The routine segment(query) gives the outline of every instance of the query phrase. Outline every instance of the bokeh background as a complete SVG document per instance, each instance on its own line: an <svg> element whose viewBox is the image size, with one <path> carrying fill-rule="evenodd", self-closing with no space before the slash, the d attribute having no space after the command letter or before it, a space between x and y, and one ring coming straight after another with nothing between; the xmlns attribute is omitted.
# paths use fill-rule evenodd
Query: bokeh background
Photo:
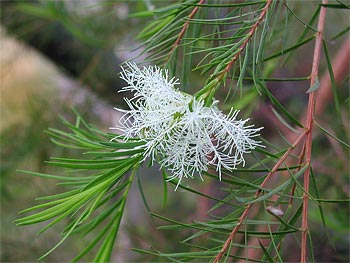
<svg viewBox="0 0 350 263"><path fill-rule="evenodd" d="M135 17L131 14L170 3L167 1L105 1L101 0L69 1L34 1L1 1L0 50L1 117L0 122L1 150L1 262L35 262L38 257L59 241L60 224L39 237L35 233L43 226L16 227L13 222L17 218L20 210L36 204L34 198L60 192L60 187L53 181L26 175L15 171L19 169L55 173L55 168L44 165L50 156L74 156L74 152L60 149L51 143L45 131L48 127L63 128L58 116L74 120L73 107L89 121L105 131L117 124L120 114L113 107L124 107L123 94L117 93L123 84L118 77L121 62L131 59L141 63L142 57L137 57L139 50L132 49L140 44L135 37L146 24L147 19ZM158 230L159 222L151 219L136 186L128 200L127 210L113 258L115 262L160 260L133 252L129 248L136 247L146 249L155 244L159 250L181 251L181 245L177 242L187 233L177 233ZM314 245L318 262L347 262L349 255L349 208L347 203L334 206L326 205L327 221L332 242L323 242L327 237L316 209L310 211L310 219L315 238ZM349 198L349 180L348 153L332 141L316 134L314 149L316 159L314 164L319 173L319 188L330 196L340 194L344 199ZM189 222L201 218L207 205L188 194L170 191L167 206L163 207L161 179L157 167L143 170L143 184L149 207L152 212ZM297 89L294 83L283 83L283 89L275 83L270 84L271 90L275 90L276 97L295 114L306 105L306 96L300 90L307 90L308 82L299 82ZM309 74L312 50L311 45L292 57L284 67L274 72L274 76L304 76ZM263 136L277 143L281 139L275 128L277 121L268 104L260 101L248 110L265 127ZM330 97L323 110L323 124L327 123L327 128L336 134L338 126L346 127L349 135L349 100L344 100L341 120L334 120L334 108ZM77 236L67 241L53 253L46 258L47 262L66 262L88 243ZM339 32L332 31L332 25L339 24L349 25L349 15L347 11L331 10L327 15L327 34L335 37ZM339 94L344 98L349 97L349 64L344 62L343 68L345 72L338 83ZM348 33L331 43L330 55L333 59L344 46ZM307 18L307 9L296 3L295 7L301 17ZM202 78L194 73L193 88L200 87ZM215 183L203 184L203 190L214 192ZM322 70L327 64L322 61ZM290 243L291 251L295 244ZM292 253L289 259L294 260Z"/></svg>

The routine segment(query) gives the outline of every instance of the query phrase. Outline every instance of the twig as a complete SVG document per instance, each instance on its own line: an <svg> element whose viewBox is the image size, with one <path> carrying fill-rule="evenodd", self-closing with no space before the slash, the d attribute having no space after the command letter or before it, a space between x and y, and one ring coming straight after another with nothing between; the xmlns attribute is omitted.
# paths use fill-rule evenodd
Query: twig
<svg viewBox="0 0 350 263"><path fill-rule="evenodd" d="M192 19L197 12L199 8L199 6L196 6L192 11L184 25L181 30L178 37L173 45L172 49L171 50L168 55L167 59L166 59L164 64L166 64L169 60L171 56L174 52L176 48L177 48L183 37L189 25L190 20ZM203 4L206 1L204 0L200 0L198 4L199 5Z"/></svg>
<svg viewBox="0 0 350 263"><path fill-rule="evenodd" d="M268 9L272 2L272 0L268 0L258 19L254 25L253 25L248 34L248 36L241 45L239 49L241 51L234 55L234 56L230 62L227 65L223 71L221 71L217 77L217 78L219 81L223 79L223 78L226 74L229 71L240 55L245 48L249 41L251 39L255 32L257 28L263 20L264 19Z"/></svg>
<svg viewBox="0 0 350 263"><path fill-rule="evenodd" d="M347 73L349 56L349 40L347 39L343 44L332 63L334 74L335 83L339 84ZM318 104L314 105L308 105L313 107L315 106L314 113L318 115L322 113L327 103L331 98L331 81L328 74L324 74L320 81L320 86L318 90L318 96ZM244 219L240 218L239 225L231 233L230 237L226 242L221 252L223 252L221 256L218 255L214 262L218 262L229 246L233 239L235 234L242 223ZM300 136L296 138L294 132L290 132L289 134L285 134L289 141L299 140ZM299 164L302 162L300 162L305 156L305 144L301 152L299 160ZM301 123L307 123L307 118L309 115L309 107L306 112L306 113L302 115L307 117L303 119L302 118ZM311 86L315 83L316 78L314 73ZM321 16L320 14L320 20L324 19L324 14ZM308 130L306 130L311 138L311 132ZM318 36L321 41L322 44L322 36ZM305 237L307 237L307 228L305 232ZM250 209L250 207L246 207L246 211ZM310 150L308 154L312 153L310 148ZM292 145L295 147L297 144ZM323 10L321 13L325 12ZM303 246L306 247L306 244ZM320 46L319 51L320 53Z"/></svg>
<svg viewBox="0 0 350 263"><path fill-rule="evenodd" d="M304 138L305 135L307 135L307 130L304 130L295 141L288 149L279 160L268 174L264 180L260 185L260 189L256 191L255 196L256 199L261 193L263 189L271 177L277 170L282 164L289 155L296 145L298 145L300 141ZM237 225L234 228L224 244L221 250L215 258L213 262L214 263L218 263L221 258L225 253L230 245L230 244L234 238L236 233L246 217L247 217L249 211L253 204L254 203L249 203L246 207L238 221Z"/></svg>
<svg viewBox="0 0 350 263"><path fill-rule="evenodd" d="M349 72L349 64L348 62L350 58L350 48L349 50L350 40L346 39L340 48L335 57L332 61L332 65L335 85L340 85L341 83ZM324 73L320 81L320 86L317 92L317 102L315 106L315 116L321 116L325 109L330 102L332 98L332 90L331 86L332 86L331 80L328 73ZM296 137L295 133L289 130L285 135L288 141L294 141ZM304 114L303 112L300 123L306 123L307 119L307 108Z"/></svg>
<svg viewBox="0 0 350 263"><path fill-rule="evenodd" d="M308 201L309 197L308 194L309 190L310 170L310 165L308 165L304 174L304 187L303 200L302 223L301 252L300 263L306 263L307 240L308 230ZM317 28L318 31L316 36L311 75L310 87L314 86L317 80L321 52L322 46L322 42L324 26L325 22L326 8L322 6L321 8L320 15ZM312 131L314 115L315 107L316 91L314 91L309 93L309 97L308 104L306 124L305 126L307 130L305 145L305 160L306 164L310 164L311 160L312 136ZM322 3L327 4L328 0L323 0Z"/></svg>
<svg viewBox="0 0 350 263"><path fill-rule="evenodd" d="M332 61L332 65L334 76L335 85L339 85L346 75L349 69L349 65L348 63L350 55L350 50L349 48L350 42L347 38L340 48L335 57ZM331 81L328 73L326 71L323 75L320 81L320 86L317 92L317 103L315 106L315 116L321 115L326 107L330 102L332 98L332 94ZM294 141L296 137L294 132L287 130L290 132L285 134L285 137L290 141ZM303 162L305 155L305 144L299 156L298 164L301 165ZM296 184L294 184L291 191L289 203L288 205L292 206L293 199L296 188ZM339 186L339 190L341 188L346 195L349 191L339 182L335 181L335 184ZM302 123L306 123L306 119L307 113L301 115L303 116L300 122ZM330 138L330 142L336 150L339 145L333 142L335 141ZM248 247L252 247L259 244L251 242ZM262 231L264 230L260 225L257 231ZM250 258L257 258L255 254L248 257ZM282 240L281 240L277 247L280 247ZM343 155L338 155L341 160ZM300 167L296 170L299 171ZM336 177L333 178L336 180ZM281 173L282 175L285 173Z"/></svg>

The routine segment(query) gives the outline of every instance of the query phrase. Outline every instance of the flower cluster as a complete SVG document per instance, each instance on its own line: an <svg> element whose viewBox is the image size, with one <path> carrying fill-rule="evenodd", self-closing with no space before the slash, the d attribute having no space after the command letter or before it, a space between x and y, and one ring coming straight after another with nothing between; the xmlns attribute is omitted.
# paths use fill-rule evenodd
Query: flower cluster
<svg viewBox="0 0 350 263"><path fill-rule="evenodd" d="M161 166L167 168L172 174L169 180L178 178L178 185L184 176L193 178L196 174L201 177L201 173L207 170L210 165L215 166L220 178L222 168L229 170L235 169L238 164L245 164L243 154L248 153L257 146L262 146L260 141L256 141L252 138L259 136L258 132L263 128L255 128L251 125L245 126L248 120L236 120L238 112L233 110L227 115L223 114L217 107L215 102L210 107L206 107L203 101L198 101L192 96L175 89L178 80L174 79L168 80L168 73L155 66L145 67L141 69L135 64L129 63L126 68L122 68L121 78L129 84L121 90L134 92L133 99L125 99L130 110L121 110L124 114L120 121L121 127L116 128L122 131L126 139L136 137L145 142L144 149L144 159L150 157L153 161L159 156Z"/></svg>

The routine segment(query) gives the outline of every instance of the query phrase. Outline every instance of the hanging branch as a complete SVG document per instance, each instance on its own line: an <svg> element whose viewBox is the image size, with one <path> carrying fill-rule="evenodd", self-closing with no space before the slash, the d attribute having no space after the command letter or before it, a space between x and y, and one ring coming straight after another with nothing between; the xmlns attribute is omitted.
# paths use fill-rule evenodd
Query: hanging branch
<svg viewBox="0 0 350 263"><path fill-rule="evenodd" d="M326 8L322 5L318 22L317 31L313 59L311 76L310 85L310 90L317 85L318 77L318 73L322 43L323 34L325 21ZM301 252L301 256L300 263L306 263L307 240L308 230L308 200L310 173L310 165L308 165L306 170L304 174L304 187L303 200L302 223ZM315 108L316 90L312 90L309 94L306 125L305 125L307 132L305 144L305 160L306 164L310 164L311 160L312 136L312 129L313 125ZM322 3L323 5L327 4L328 0L323 0Z"/></svg>

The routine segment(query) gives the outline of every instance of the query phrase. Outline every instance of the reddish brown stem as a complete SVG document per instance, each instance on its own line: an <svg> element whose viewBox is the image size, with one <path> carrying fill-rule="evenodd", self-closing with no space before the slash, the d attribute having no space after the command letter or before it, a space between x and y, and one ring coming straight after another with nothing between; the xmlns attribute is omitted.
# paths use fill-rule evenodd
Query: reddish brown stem
<svg viewBox="0 0 350 263"><path fill-rule="evenodd" d="M181 30L178 36L178 37L175 42L165 62L165 64L168 62L171 56L180 43L189 25L190 21L194 16L197 12L199 8L199 6L196 6L192 11L184 25ZM199 5L203 4L206 1L204 0L200 0L198 4Z"/></svg>
<svg viewBox="0 0 350 263"><path fill-rule="evenodd" d="M310 174L310 166L308 165L304 174L304 187L303 200L302 223L301 252L301 256L300 263L307 263L307 246L308 224L308 198ZM320 58L322 47L322 42L326 11L326 7L321 7L320 15L317 28L318 31L316 36L311 75L310 86L311 87L315 85L318 75L319 66ZM316 95L316 91L314 91L309 93L308 107L307 114L306 125L305 125L307 132L305 144L305 162L310 165L311 160L312 136L312 131L314 116ZM327 4L328 0L323 0L322 3Z"/></svg>
<svg viewBox="0 0 350 263"><path fill-rule="evenodd" d="M260 189L255 193L255 198L256 198L260 195L262 191L261 189L265 187L265 186L272 176L282 164L289 155L296 145L300 144L299 143L304 137L307 133L307 130L304 130L299 136L279 160L268 174L264 180L260 185ZM230 234L230 235L224 244L221 250L215 258L213 262L213 263L217 263L225 253L230 245L230 244L234 238L239 228L240 227L247 216L249 211L253 204L254 203L249 203L246 207L238 221L237 225L234 228Z"/></svg>
<svg viewBox="0 0 350 263"><path fill-rule="evenodd" d="M227 65L223 71L219 73L218 79L221 80L231 68L238 58L242 52L246 47L248 43L254 34L257 28L261 23L265 17L266 13L272 2L272 0L268 0L259 17L257 21L252 27L249 32L247 37L239 48L240 52L236 53L232 59Z"/></svg>

